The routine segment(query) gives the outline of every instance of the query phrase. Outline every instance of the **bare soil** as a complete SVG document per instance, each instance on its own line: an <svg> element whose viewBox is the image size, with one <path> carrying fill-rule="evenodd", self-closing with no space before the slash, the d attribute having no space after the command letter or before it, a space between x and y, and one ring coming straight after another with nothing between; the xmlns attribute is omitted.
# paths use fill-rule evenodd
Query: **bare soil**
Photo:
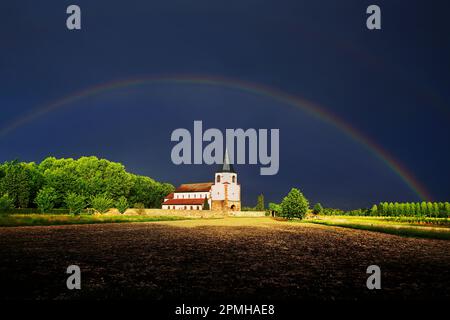
<svg viewBox="0 0 450 320"><path fill-rule="evenodd" d="M322 300L391 299L450 299L450 241L407 238L372 232L316 225L275 221L268 218L230 218L226 219L183 221L39 227L0 228L0 273L1 299L102 299L203 300L262 300L273 301L305 299ZM70 290L66 289L66 267L74 264L81 268L82 290ZM380 266L382 274L382 290L368 290L366 268L374 264Z"/></svg>

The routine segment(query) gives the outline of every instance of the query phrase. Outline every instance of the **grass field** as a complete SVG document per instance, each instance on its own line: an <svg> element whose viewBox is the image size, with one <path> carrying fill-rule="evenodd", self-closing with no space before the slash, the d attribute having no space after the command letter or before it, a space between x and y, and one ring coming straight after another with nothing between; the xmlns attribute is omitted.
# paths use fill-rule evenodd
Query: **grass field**
<svg viewBox="0 0 450 320"><path fill-rule="evenodd" d="M84 224L113 223L138 222L168 221L177 220L186 220L186 217L165 216L127 215L82 215L48 214L16 214L12 215L0 215L0 226L5 227L28 226L40 226L61 225Z"/></svg>
<svg viewBox="0 0 450 320"><path fill-rule="evenodd" d="M433 218L436 220L434 221L428 220L426 224L420 221L414 222L414 219L409 218L405 219L389 217L372 217L350 216L319 216L303 220L302 222L341 227L379 232L401 236L427 238L435 239L450 240L450 227L448 224L448 219Z"/></svg>

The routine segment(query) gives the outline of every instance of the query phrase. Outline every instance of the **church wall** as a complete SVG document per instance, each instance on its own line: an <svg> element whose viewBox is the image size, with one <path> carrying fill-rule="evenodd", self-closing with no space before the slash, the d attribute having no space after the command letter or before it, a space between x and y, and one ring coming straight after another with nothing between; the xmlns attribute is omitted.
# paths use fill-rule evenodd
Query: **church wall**
<svg viewBox="0 0 450 320"><path fill-rule="evenodd" d="M209 192L178 192L174 193L174 199L186 199L203 198L208 197L209 199Z"/></svg>
<svg viewBox="0 0 450 320"><path fill-rule="evenodd" d="M222 184L214 184L211 188L211 198L214 200L224 200L225 198L225 192L224 185Z"/></svg>

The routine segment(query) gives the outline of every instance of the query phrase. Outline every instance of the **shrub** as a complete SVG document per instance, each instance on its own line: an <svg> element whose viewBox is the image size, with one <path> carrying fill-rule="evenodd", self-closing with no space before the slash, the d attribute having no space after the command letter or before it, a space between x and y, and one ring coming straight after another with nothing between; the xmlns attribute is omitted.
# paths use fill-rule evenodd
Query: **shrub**
<svg viewBox="0 0 450 320"><path fill-rule="evenodd" d="M66 207L69 209L69 213L71 214L75 214L77 215L81 213L82 211L86 206L86 199L84 196L71 192L66 195L65 200Z"/></svg>
<svg viewBox="0 0 450 320"><path fill-rule="evenodd" d="M96 212L101 213L106 213L113 205L113 200L106 195L102 194L104 195L98 195L90 198L90 201L91 205Z"/></svg>
<svg viewBox="0 0 450 320"><path fill-rule="evenodd" d="M5 212L6 212L11 209L14 208L14 201L7 193L0 197L0 213Z"/></svg>
<svg viewBox="0 0 450 320"><path fill-rule="evenodd" d="M281 204L282 212L282 216L290 219L294 218L298 218L302 219L306 213L309 207L309 202L298 189L292 188L288 195L284 198Z"/></svg>
<svg viewBox="0 0 450 320"><path fill-rule="evenodd" d="M123 196L121 196L118 200L116 204L116 206L119 212L123 214L129 207L127 199Z"/></svg>
<svg viewBox="0 0 450 320"><path fill-rule="evenodd" d="M53 209L55 203L58 198L57 193L56 193L54 188L50 187L45 187L39 191L34 201L41 213L44 213L51 209Z"/></svg>
<svg viewBox="0 0 450 320"><path fill-rule="evenodd" d="M268 206L269 210L275 212L276 215L279 215L282 211L281 205L279 204L274 203L270 202Z"/></svg>
<svg viewBox="0 0 450 320"><path fill-rule="evenodd" d="M203 210L210 210L209 202L208 201L207 197L205 197L203 205Z"/></svg>
<svg viewBox="0 0 450 320"><path fill-rule="evenodd" d="M374 204L371 209L370 212L372 216L376 216L378 213L378 209L377 205Z"/></svg>
<svg viewBox="0 0 450 320"><path fill-rule="evenodd" d="M264 211L265 209L264 199L264 195L263 194L259 194L257 199L257 203L256 208L255 206L256 211Z"/></svg>
<svg viewBox="0 0 450 320"><path fill-rule="evenodd" d="M323 212L323 208L321 204L320 203L316 203L313 209L313 213L317 215L317 214L321 214Z"/></svg>
<svg viewBox="0 0 450 320"><path fill-rule="evenodd" d="M145 207L143 203L139 203L139 202L134 204L134 209L135 207L136 211L139 215L143 215L145 212Z"/></svg>

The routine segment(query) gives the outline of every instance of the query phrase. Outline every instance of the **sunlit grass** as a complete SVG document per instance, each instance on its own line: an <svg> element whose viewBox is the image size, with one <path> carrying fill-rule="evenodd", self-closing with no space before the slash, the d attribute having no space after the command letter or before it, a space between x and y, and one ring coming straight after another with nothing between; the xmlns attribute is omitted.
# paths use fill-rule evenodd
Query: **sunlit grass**
<svg viewBox="0 0 450 320"><path fill-rule="evenodd" d="M61 225L84 224L111 223L141 222L164 221L184 220L189 219L185 217L165 216L115 215L65 215L59 214L55 215L49 214L16 214L12 215L0 215L0 226L6 227L25 226L38 226Z"/></svg>
<svg viewBox="0 0 450 320"><path fill-rule="evenodd" d="M319 216L317 217L304 220L302 222L331 226L335 226L349 228L372 231L409 237L414 237L438 239L450 240L450 229L448 226L448 219L432 218L425 223L422 221L415 222L411 219L405 219L389 217L380 217L338 216Z"/></svg>

